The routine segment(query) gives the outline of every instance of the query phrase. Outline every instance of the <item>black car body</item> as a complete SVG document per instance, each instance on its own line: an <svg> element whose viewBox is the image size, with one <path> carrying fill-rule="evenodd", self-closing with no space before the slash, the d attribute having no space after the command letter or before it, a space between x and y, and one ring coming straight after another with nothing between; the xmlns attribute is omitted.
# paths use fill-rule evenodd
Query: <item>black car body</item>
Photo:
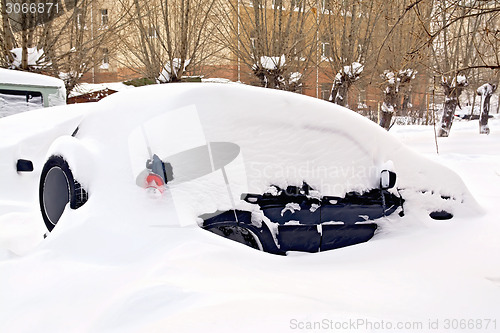
<svg viewBox="0 0 500 333"><path fill-rule="evenodd" d="M284 254L289 251L319 252L334 249L365 242L372 238L377 227L375 220L393 213L403 204L403 199L391 193L385 188L373 189L364 193L350 192L343 197L325 196L320 196L305 182L302 187L292 186L282 189L276 186L271 186L272 191L261 194L243 194L242 199L256 206L255 210L249 211L233 210L200 216L203 220L203 228L219 235L267 252L277 254ZM393 179L390 187L394 186L395 173L389 173Z"/></svg>

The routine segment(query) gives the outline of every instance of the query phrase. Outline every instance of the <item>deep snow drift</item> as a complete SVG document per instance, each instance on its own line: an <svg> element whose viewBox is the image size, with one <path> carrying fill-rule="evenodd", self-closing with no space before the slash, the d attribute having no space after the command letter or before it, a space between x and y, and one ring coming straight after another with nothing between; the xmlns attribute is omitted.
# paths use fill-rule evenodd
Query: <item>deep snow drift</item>
<svg viewBox="0 0 500 333"><path fill-rule="evenodd" d="M196 332L205 331L230 332L243 331L281 332L298 331L307 324L356 321L358 331L386 331L376 329L382 323L422 323L414 331L428 332L429 321L438 322L439 331L445 331L446 320L490 319L490 328L500 329L500 230L496 216L500 182L500 124L498 118L490 121L490 136L479 136L477 121L455 122L449 138L439 139L440 155L436 155L432 127L416 126L395 127L391 132L400 140L433 160L448 166L460 175L471 192L471 196L458 177L450 176L457 184L435 175L447 170L402 148L409 160L391 159L406 188L434 184L440 190L449 190L465 198L464 209L450 221L436 221L428 218L427 200L417 197L409 198L405 217L392 216L380 222L380 229L370 242L350 247L316 254L293 254L283 257L262 253L199 229L196 225L181 227L165 224L161 212L167 211L164 201L150 200L136 187L101 185L94 198L77 211L67 211L54 231L46 240L42 240L44 229L37 208L0 215L0 330L7 332L110 332ZM401 147L391 140L367 144L368 149L376 149L377 143L383 145L374 156L389 154L383 148ZM427 174L428 179L409 170L417 170ZM137 206L137 199L142 203L141 209L126 209ZM108 175L103 171L97 176L104 180ZM342 113L348 123L352 119ZM115 192L115 198L105 198ZM475 201L483 208L478 210Z"/></svg>

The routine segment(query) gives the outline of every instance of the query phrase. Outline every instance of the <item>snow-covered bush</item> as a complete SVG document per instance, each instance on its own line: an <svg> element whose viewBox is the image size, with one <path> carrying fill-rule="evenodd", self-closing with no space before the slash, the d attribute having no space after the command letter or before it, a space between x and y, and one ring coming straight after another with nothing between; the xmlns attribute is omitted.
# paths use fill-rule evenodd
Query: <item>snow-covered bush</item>
<svg viewBox="0 0 500 333"><path fill-rule="evenodd" d="M52 64L50 62L45 60L45 54L43 49L38 49L36 47L32 48L27 48L27 63L29 68L36 69L40 69L47 66L49 66ZM22 48L15 48L10 51L14 60L10 64L10 69L17 69L21 68L22 64Z"/></svg>
<svg viewBox="0 0 500 333"><path fill-rule="evenodd" d="M184 72L190 63L190 59L186 59L183 64L183 60L179 58L175 58L171 60L173 61L168 62L164 65L163 69L157 79L157 83L166 83L176 81L179 77L179 72L182 66L182 72Z"/></svg>

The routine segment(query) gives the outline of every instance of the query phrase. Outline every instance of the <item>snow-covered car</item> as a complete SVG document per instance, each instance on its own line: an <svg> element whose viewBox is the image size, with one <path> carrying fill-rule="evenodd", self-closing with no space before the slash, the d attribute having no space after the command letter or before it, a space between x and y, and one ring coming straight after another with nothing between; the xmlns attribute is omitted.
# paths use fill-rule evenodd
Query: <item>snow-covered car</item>
<svg viewBox="0 0 500 333"><path fill-rule="evenodd" d="M351 111L324 101L293 93L233 84L180 83L139 88L113 95L99 102L83 106L68 106L37 114L27 113L3 119L0 123L0 133L10 139L0 144L1 183L0 202L15 207L13 201L38 202L47 228L50 232L59 223L71 223L69 211L90 216L102 206L127 212L149 223L178 227L197 226L222 236L270 253L283 254L289 251L323 251L367 241L372 237L380 221L402 213L404 209L422 209L436 218L450 218L475 203L459 176L448 169L413 152L371 121ZM21 139L13 139L22 128L33 129Z"/></svg>

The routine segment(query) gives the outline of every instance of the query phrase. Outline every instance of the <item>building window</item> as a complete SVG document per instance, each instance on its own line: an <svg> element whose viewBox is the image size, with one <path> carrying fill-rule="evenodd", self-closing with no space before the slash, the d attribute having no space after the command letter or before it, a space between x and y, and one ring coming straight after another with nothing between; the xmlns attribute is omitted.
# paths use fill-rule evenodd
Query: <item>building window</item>
<svg viewBox="0 0 500 333"><path fill-rule="evenodd" d="M157 38L158 36L157 29L153 27L150 27L148 31L148 37L151 38Z"/></svg>
<svg viewBox="0 0 500 333"><path fill-rule="evenodd" d="M76 8L75 11L75 20L77 28L82 28L83 26L83 14L81 9L80 8Z"/></svg>
<svg viewBox="0 0 500 333"><path fill-rule="evenodd" d="M103 26L107 26L109 21L108 10L109 9L101 9L101 25Z"/></svg>
<svg viewBox="0 0 500 333"><path fill-rule="evenodd" d="M329 100L330 96L331 96L332 84L333 83L322 83L321 86L321 98L325 100Z"/></svg>
<svg viewBox="0 0 500 333"><path fill-rule="evenodd" d="M321 51L322 57L328 58L328 59L332 58L332 48L330 43L328 42L322 42L321 45Z"/></svg>
<svg viewBox="0 0 500 333"><path fill-rule="evenodd" d="M332 8L331 0L321 0L321 7L322 11L330 11Z"/></svg>
<svg viewBox="0 0 500 333"><path fill-rule="evenodd" d="M109 50L106 48L102 48L102 63L100 67L100 69L109 69Z"/></svg>
<svg viewBox="0 0 500 333"><path fill-rule="evenodd" d="M250 38L251 47L252 51L256 50L256 45L257 39L255 38Z"/></svg>
<svg viewBox="0 0 500 333"><path fill-rule="evenodd" d="M358 107L357 105L358 110L368 109L367 103L367 94L365 89L361 89L359 90L358 99Z"/></svg>
<svg viewBox="0 0 500 333"><path fill-rule="evenodd" d="M257 33L254 29L250 34L250 45L252 54L255 54L255 52L257 48L258 45L256 44L258 43L257 38Z"/></svg>
<svg viewBox="0 0 500 333"><path fill-rule="evenodd" d="M250 0L249 2L249 6L251 7L262 8L263 6L263 0ZM265 3L264 4L265 6Z"/></svg>
<svg viewBox="0 0 500 333"><path fill-rule="evenodd" d="M359 90L358 101L361 103L366 103L367 96L366 91L365 89L361 89Z"/></svg>
<svg viewBox="0 0 500 333"><path fill-rule="evenodd" d="M293 46L293 55L294 55L296 59L305 59L301 56L304 55L306 52L306 47L305 36L301 35L298 35Z"/></svg>
<svg viewBox="0 0 500 333"><path fill-rule="evenodd" d="M302 0L291 0L291 9L300 9L302 5Z"/></svg>

